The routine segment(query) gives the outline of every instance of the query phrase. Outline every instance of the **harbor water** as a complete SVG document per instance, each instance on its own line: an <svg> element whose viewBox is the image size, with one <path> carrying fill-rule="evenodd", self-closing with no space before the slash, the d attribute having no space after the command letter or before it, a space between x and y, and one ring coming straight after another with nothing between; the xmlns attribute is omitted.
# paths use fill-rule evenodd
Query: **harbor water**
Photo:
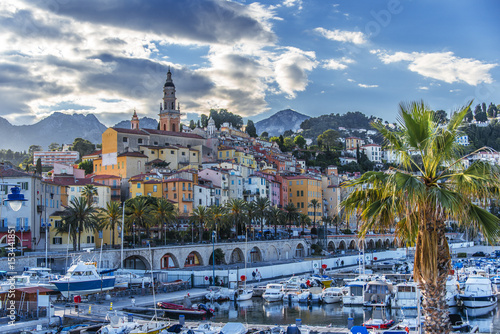
<svg viewBox="0 0 500 334"><path fill-rule="evenodd" d="M361 306L344 306L340 303L333 304L311 305L304 305L296 303L291 304L279 302L269 303L258 297L255 297L250 300L239 302L228 301L222 302L206 303L215 310L215 314L210 320L216 322L240 322L250 324L283 325L295 324L296 319L301 319L302 324L322 326L347 327L349 318L353 318L354 325L360 325L365 321L371 318L372 310ZM469 318L471 325L478 325L481 333L485 333L500 334L500 312L498 308L486 316L478 318ZM386 310L387 316L395 320L402 319L403 317L412 318L417 316L416 309L403 310L395 309L391 310ZM461 313L464 319L468 316L463 313Z"/></svg>

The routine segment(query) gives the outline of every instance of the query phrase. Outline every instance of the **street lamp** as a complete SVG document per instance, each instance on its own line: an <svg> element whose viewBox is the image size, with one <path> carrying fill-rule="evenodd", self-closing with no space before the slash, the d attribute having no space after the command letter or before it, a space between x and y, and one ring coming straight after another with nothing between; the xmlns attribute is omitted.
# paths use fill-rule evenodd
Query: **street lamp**
<svg viewBox="0 0 500 334"><path fill-rule="evenodd" d="M21 209L23 201L24 202L28 200L24 198L24 195L20 193L21 189L16 185L15 186L11 188L11 194L8 194L8 198L4 201L7 202L13 211L18 211Z"/></svg>
<svg viewBox="0 0 500 334"><path fill-rule="evenodd" d="M135 248L135 229L136 225L134 221L133 226L133 244Z"/></svg>
<svg viewBox="0 0 500 334"><path fill-rule="evenodd" d="M44 223L42 223L42 227L45 228L45 265L47 269L48 267L48 235L50 230L51 224L46 222Z"/></svg>
<svg viewBox="0 0 500 334"><path fill-rule="evenodd" d="M167 225L168 224L164 223L164 244L166 247L166 238L167 240L166 235Z"/></svg>
<svg viewBox="0 0 500 334"><path fill-rule="evenodd" d="M21 245L20 243L21 251L21 256L23 256L23 234L24 228L22 227L20 228L21 234Z"/></svg>
<svg viewBox="0 0 500 334"><path fill-rule="evenodd" d="M124 243L124 229L125 211L125 202L123 202L122 205L122 216L121 233L121 257L120 268L123 268L123 255L124 249L123 251Z"/></svg>

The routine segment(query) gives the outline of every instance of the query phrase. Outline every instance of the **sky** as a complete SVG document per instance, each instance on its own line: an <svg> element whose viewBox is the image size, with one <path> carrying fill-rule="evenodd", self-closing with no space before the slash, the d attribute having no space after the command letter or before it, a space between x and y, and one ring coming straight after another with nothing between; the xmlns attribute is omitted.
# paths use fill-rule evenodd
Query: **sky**
<svg viewBox="0 0 500 334"><path fill-rule="evenodd" d="M0 3L0 115L14 125L32 124L55 112L93 114L108 127L131 117L134 108L139 115L157 119L167 70L171 69L184 121L193 119L213 108L224 108L256 122L281 110L290 108L313 117L325 114L358 111L392 122L397 119L398 103L422 99L433 109L451 112L470 101L500 104L500 20L500 2L493 0L476 1L462 0L376 1L284 0L280 1L166 0L55 0L33 1L9 0Z"/></svg>

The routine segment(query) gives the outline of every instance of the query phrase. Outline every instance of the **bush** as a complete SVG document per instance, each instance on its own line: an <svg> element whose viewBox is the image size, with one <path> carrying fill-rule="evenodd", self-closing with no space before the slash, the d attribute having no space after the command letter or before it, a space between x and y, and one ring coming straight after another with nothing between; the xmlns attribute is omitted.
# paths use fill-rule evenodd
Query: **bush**
<svg viewBox="0 0 500 334"><path fill-rule="evenodd" d="M461 253L457 253L457 257L460 258L467 258L467 253L463 252L459 252Z"/></svg>
<svg viewBox="0 0 500 334"><path fill-rule="evenodd" d="M311 249L313 250L313 254L316 255L321 255L322 251L323 250L321 245L319 244L312 244Z"/></svg>

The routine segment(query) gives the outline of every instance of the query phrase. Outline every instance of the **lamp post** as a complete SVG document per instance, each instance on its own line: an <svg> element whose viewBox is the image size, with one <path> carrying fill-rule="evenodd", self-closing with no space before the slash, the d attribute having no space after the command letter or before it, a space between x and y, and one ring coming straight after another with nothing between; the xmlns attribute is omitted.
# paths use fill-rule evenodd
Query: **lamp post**
<svg viewBox="0 0 500 334"><path fill-rule="evenodd" d="M51 224L46 222L42 224L42 227L45 228L45 267L48 268L48 236L50 229Z"/></svg>
<svg viewBox="0 0 500 334"><path fill-rule="evenodd" d="M136 225L134 221L133 226L133 243L135 249L135 229Z"/></svg>
<svg viewBox="0 0 500 334"><path fill-rule="evenodd" d="M215 284L215 245L216 231L214 231L212 232L213 250L212 258L213 266L213 277L212 275L213 280L212 280Z"/></svg>
<svg viewBox="0 0 500 334"><path fill-rule="evenodd" d="M124 249L123 251L124 243L124 229L125 211L125 200L122 204L123 209L122 212L122 216L121 233L121 257L120 268L123 268L123 261Z"/></svg>
<svg viewBox="0 0 500 334"><path fill-rule="evenodd" d="M165 223L163 224L164 230L164 244L166 247L167 242L166 244L166 238L167 240L166 236L167 224Z"/></svg>
<svg viewBox="0 0 500 334"><path fill-rule="evenodd" d="M21 252L21 256L23 256L23 233L24 229L21 225L20 232L21 230L21 242L20 240L21 244L20 242Z"/></svg>

